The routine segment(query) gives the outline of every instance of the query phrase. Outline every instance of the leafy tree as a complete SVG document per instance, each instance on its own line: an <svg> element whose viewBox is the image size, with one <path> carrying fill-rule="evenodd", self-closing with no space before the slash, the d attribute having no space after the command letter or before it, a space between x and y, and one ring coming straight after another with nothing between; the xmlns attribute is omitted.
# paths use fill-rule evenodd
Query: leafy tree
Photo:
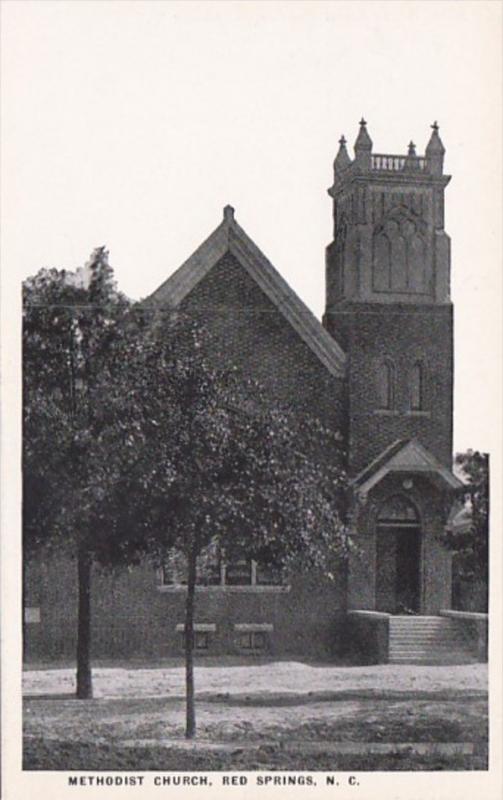
<svg viewBox="0 0 503 800"><path fill-rule="evenodd" d="M207 357L209 333L181 315L138 306L124 316L126 302L115 290L104 252L97 252L89 286L81 286L61 272L42 273L25 286L25 543L27 550L45 540L58 546L69 541L78 554L79 614L77 696L91 696L90 646L90 585L92 560L105 564L130 563L148 554L161 563L173 550L184 554L187 572L187 591L185 637L187 705L186 737L195 736L194 676L193 671L195 589L198 565L216 537L230 558L242 555L289 570L302 558L304 568L315 567L329 575L346 555L349 538L339 515L346 486L338 452L337 435L324 429L316 419L300 418L287 409L267 405L261 387L230 369L217 369ZM42 497L47 513L28 498Z"/></svg>
<svg viewBox="0 0 503 800"><path fill-rule="evenodd" d="M23 564L43 546L70 549L77 557L79 595L77 661L77 697L92 697L90 650L90 598L91 570L94 545L103 532L102 496L96 478L105 455L94 440L93 386L106 356L115 326L129 304L116 287L106 250L102 247L94 251L88 264L74 273L63 270L43 270L23 283Z"/></svg>
<svg viewBox="0 0 503 800"><path fill-rule="evenodd" d="M486 588L486 608L487 606L489 530L489 454L471 450L456 455L455 462L465 480L465 484L462 495L466 517L465 524L454 525L447 529L448 545L456 555L457 576L463 580L482 583Z"/></svg>
<svg viewBox="0 0 503 800"><path fill-rule="evenodd" d="M104 468L114 473L105 479L113 491L114 523L104 543L109 558L113 563L122 547L153 555L160 565L174 550L184 557L187 590L185 622L186 691L186 736L191 739L196 733L194 693L194 615L197 575L208 550L216 540L230 558L244 555L280 569L291 569L302 559L303 569L317 568L330 576L347 551L349 539L339 513L345 492L344 473L341 466L336 435L323 429L319 422L264 403L262 388L231 369L217 369L208 357L208 332L179 314L137 307L124 326L124 336L115 340L101 377L96 404L103 412L98 436L108 440L107 449L113 456Z"/></svg>

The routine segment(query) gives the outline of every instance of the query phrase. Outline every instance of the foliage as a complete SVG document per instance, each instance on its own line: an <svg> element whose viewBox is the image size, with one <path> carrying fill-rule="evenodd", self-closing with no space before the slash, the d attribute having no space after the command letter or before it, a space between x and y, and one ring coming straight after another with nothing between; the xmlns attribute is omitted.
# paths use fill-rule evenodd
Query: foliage
<svg viewBox="0 0 503 800"><path fill-rule="evenodd" d="M195 735L194 692L192 658L194 644L193 627L197 570L209 549L216 541L230 559L246 556L280 569L292 569L302 559L303 568L317 568L329 576L348 551L349 537L340 515L346 484L335 433L324 430L316 419L299 418L290 411L267 403L262 388L233 369L216 367L211 358L210 333L178 312L138 306L129 315L112 344L95 392L95 438L110 456L103 464L100 485L107 488L107 509L114 508L99 559L116 563L133 552L152 555L160 564L175 551L182 555L186 566L187 600L186 604L187 736ZM331 443L331 460L325 457Z"/></svg>
<svg viewBox="0 0 503 800"><path fill-rule="evenodd" d="M97 248L86 267L74 273L54 269L41 271L23 283L23 543L26 555L42 545L61 547L74 542L73 533L78 529L82 532L84 518L92 513L93 471L101 454L96 452L91 431L93 423L92 402L93 377L99 370L107 349L115 321L123 314L129 303L117 290L106 249Z"/></svg>
<svg viewBox="0 0 503 800"><path fill-rule="evenodd" d="M76 543L89 556L105 565L130 564L147 555L161 563L173 549L184 555L187 566L186 642L188 707L192 708L191 736L195 730L191 668L197 562L216 540L230 559L245 556L280 569L317 568L330 577L351 543L341 515L346 488L337 433L325 430L319 421L272 404L261 387L229 366L222 368L211 360L211 333L179 313L140 305L128 310L126 301L117 293L104 251L96 252L87 286L57 271L43 272L25 286L25 537L27 547L44 541ZM89 563L79 558L79 585L88 584Z"/></svg>
<svg viewBox="0 0 503 800"><path fill-rule="evenodd" d="M94 436L94 391L95 379L107 357L111 339L128 303L116 288L106 249L98 248L87 265L75 273L55 270L42 270L23 284L23 550L24 562L42 546L64 548L77 557L78 591L77 697L89 698L92 694L90 639L91 635L90 603L92 560L105 529L103 508L105 496L99 483L100 465L106 455Z"/></svg>
<svg viewBox="0 0 503 800"><path fill-rule="evenodd" d="M113 545L120 550L122 543L137 539L138 546L162 559L173 547L187 556L194 550L201 555L217 535L229 556L242 554L285 568L301 555L307 564L328 570L328 556L342 557L349 541L339 515L346 486L335 434L324 430L316 419L297 418L290 410L266 403L261 386L244 378L231 368L221 369L213 365L208 356L208 332L182 315L135 309L107 364L107 372L101 373L101 390L108 400L99 404L103 414L99 437L120 436L107 446L116 456L106 463L106 485L115 487L117 522L113 536L107 540L111 561L117 558ZM314 444L322 441L326 452L327 439L333 441L332 462L323 461ZM136 345L141 334L142 347Z"/></svg>
<svg viewBox="0 0 503 800"><path fill-rule="evenodd" d="M488 574L489 517L489 455L477 451L469 450L464 453L457 454L455 461L466 482L463 491L463 498L466 520L466 524L452 527L447 532L449 546L456 554L457 567L461 577L485 581L487 584Z"/></svg>

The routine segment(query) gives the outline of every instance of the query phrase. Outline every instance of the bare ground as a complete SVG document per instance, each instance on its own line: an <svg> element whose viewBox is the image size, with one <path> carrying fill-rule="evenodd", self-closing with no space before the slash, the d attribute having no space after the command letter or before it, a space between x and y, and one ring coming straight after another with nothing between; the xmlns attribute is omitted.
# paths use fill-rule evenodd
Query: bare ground
<svg viewBox="0 0 503 800"><path fill-rule="evenodd" d="M103 768L104 753L108 751L107 764L131 763L131 768L146 769L153 757L159 769L299 769L333 769L322 764L334 762L334 744L345 742L473 743L476 755L475 761L454 755L447 766L431 766L435 760L425 759L407 768L484 768L484 757L480 761L480 748L487 740L487 665L477 664L443 667L401 666L343 667L286 661L263 664L202 666L196 667L198 742L188 753L184 739L184 674L182 666L162 667L153 669L97 668L94 672L95 696L91 701L74 700L74 671L70 669L36 670L24 672L25 712L25 768L78 768L84 750L86 769ZM385 768L382 758L367 758L368 769ZM404 769L404 758L396 757L392 769ZM306 743L320 751L306 755ZM347 768L357 769L354 755ZM165 766L171 758L177 766Z"/></svg>

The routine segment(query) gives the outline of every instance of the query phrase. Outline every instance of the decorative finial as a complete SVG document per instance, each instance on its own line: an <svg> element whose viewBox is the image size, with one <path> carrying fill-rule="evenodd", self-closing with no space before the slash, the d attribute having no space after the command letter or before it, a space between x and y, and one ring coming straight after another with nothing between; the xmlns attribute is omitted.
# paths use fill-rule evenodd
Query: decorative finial
<svg viewBox="0 0 503 800"><path fill-rule="evenodd" d="M411 156L416 156L416 146L412 140L411 140L408 146L408 155Z"/></svg>
<svg viewBox="0 0 503 800"><path fill-rule="evenodd" d="M431 174L438 175L443 175L443 159L446 152L438 132L439 130L438 122L435 120L431 126L432 132L426 148L425 153L428 163L428 169Z"/></svg>
<svg viewBox="0 0 503 800"><path fill-rule="evenodd" d="M366 120L362 117L360 121L360 126L357 138L354 146L356 156L359 153L364 152L370 154L372 147L372 141L368 133ZM369 159L365 155L365 164L369 167L370 163ZM359 162L360 166L363 164L360 157ZM367 165L366 161L369 161L368 165Z"/></svg>
<svg viewBox="0 0 503 800"><path fill-rule="evenodd" d="M225 221L233 221L234 219L234 215L235 209L230 205L226 205L223 210L223 216Z"/></svg>
<svg viewBox="0 0 503 800"><path fill-rule="evenodd" d="M336 173L339 173L346 169L351 163L351 160L346 149L346 137L342 134L339 140L339 149L337 153L336 157L334 161L334 169Z"/></svg>

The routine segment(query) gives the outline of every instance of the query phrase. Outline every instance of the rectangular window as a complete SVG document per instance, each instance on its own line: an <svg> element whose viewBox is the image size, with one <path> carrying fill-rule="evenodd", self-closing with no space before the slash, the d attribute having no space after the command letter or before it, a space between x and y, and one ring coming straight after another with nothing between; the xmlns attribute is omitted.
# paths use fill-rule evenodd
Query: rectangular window
<svg viewBox="0 0 503 800"><path fill-rule="evenodd" d="M197 569L197 585L211 587L225 586L234 587L259 586L285 586L280 570L250 559L240 558L225 560L223 553L217 545L213 544L198 558ZM173 551L166 560L161 571L161 586L186 586L187 580L187 561L183 554Z"/></svg>
<svg viewBox="0 0 503 800"><path fill-rule="evenodd" d="M252 585L252 561L243 559L227 563L225 569L225 585Z"/></svg>
<svg viewBox="0 0 503 800"><path fill-rule="evenodd" d="M283 583L281 571L267 565L256 563L255 568L256 585L282 585Z"/></svg>
<svg viewBox="0 0 503 800"><path fill-rule="evenodd" d="M211 649L213 635L216 631L216 624L212 623L194 623L194 649L197 651L206 651ZM185 628L184 624L176 624L176 632L180 635L180 648L184 649L185 639L184 634Z"/></svg>
<svg viewBox="0 0 503 800"><path fill-rule="evenodd" d="M209 636L208 632L196 631L194 637L194 646L196 650L209 650Z"/></svg>
<svg viewBox="0 0 503 800"><path fill-rule="evenodd" d="M249 651L265 651L267 642L266 634L261 631L249 631L238 635L236 643L240 650Z"/></svg>

